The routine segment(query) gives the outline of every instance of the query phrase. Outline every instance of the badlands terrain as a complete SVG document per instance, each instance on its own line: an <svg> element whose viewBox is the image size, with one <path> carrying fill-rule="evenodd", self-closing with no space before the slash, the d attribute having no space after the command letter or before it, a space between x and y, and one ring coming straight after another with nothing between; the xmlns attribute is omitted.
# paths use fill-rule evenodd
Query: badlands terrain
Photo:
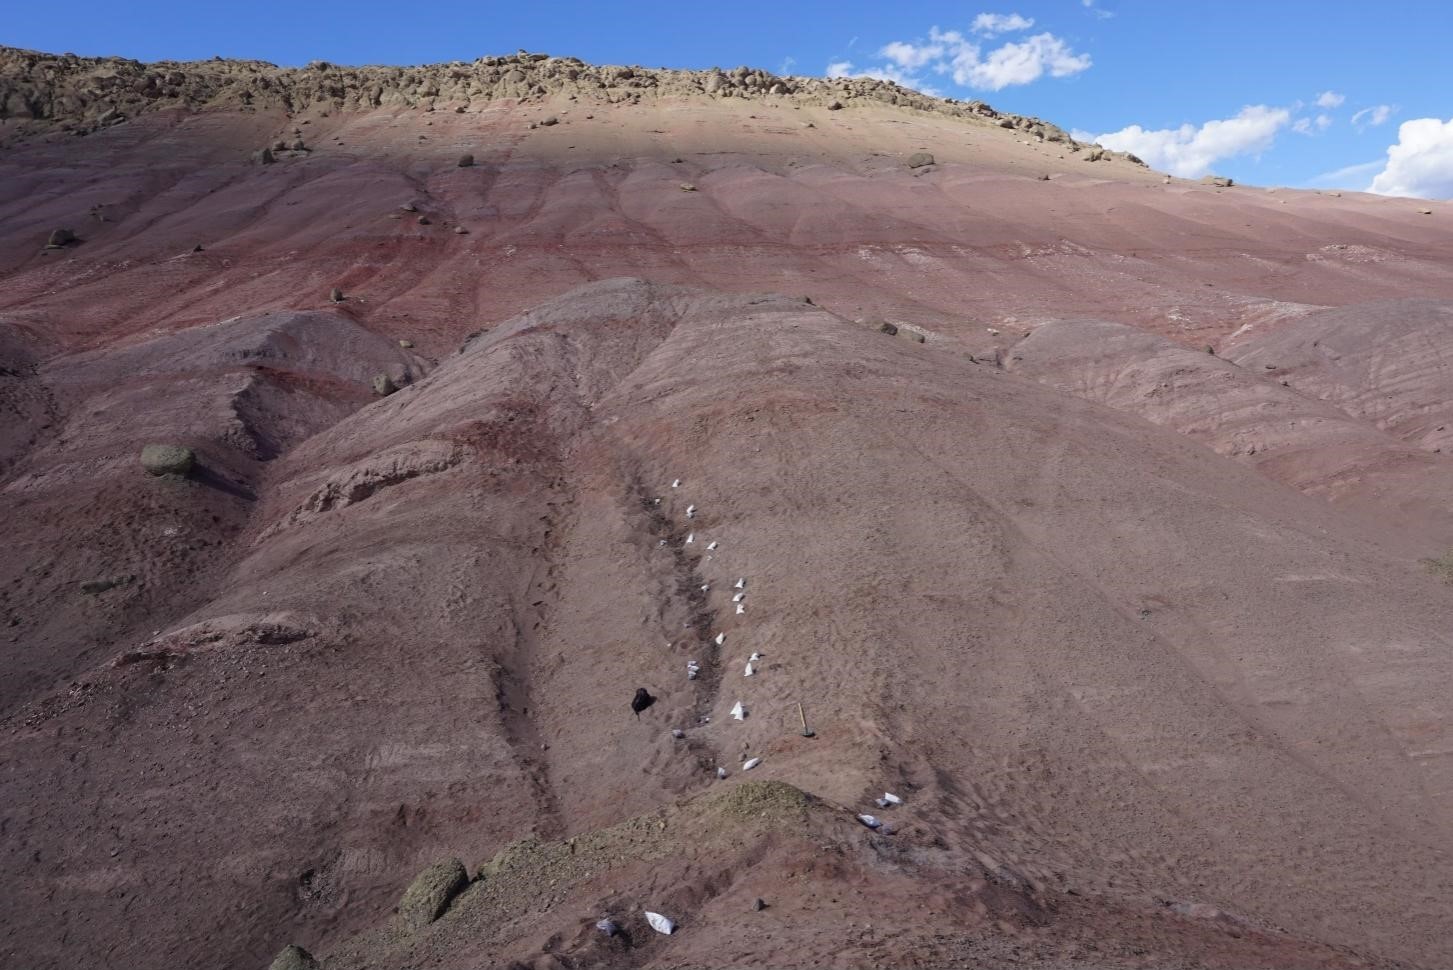
<svg viewBox="0 0 1453 970"><path fill-rule="evenodd" d="M1453 212L1448 203L1181 181L984 104L942 102L878 82L614 68L531 54L409 69L206 62L150 65L0 49L0 844L0 965L23 968L671 968L675 967L1444 968L1453 959L1453 403ZM148 444L191 449L187 473L151 475L140 458Z"/></svg>

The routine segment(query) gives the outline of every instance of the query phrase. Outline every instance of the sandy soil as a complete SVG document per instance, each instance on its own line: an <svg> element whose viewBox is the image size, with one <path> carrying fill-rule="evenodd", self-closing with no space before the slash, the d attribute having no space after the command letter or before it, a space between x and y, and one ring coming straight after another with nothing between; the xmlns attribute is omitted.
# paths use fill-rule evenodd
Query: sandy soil
<svg viewBox="0 0 1453 970"><path fill-rule="evenodd" d="M432 110L155 112L87 136L38 137L0 152L0 519L10 553L0 563L0 872L0 962L31 967L264 967L287 942L304 945L330 968L651 966L1438 967L1449 965L1453 830L1453 591L1420 560L1453 546L1445 464L1452 229L1446 204L1190 184L991 125L886 106L681 97L622 104L566 96ZM414 929L396 907L420 869L455 856L474 879L437 922ZM182 481L147 476L136 455L157 441L192 446L200 467ZM313 149L258 166L249 153L297 127ZM83 241L44 252L49 230L65 225ZM670 938L645 927L648 908L681 924ZM640 685L658 698L637 719L628 703ZM628 931L611 941L592 929L607 914ZM895 830L871 832L854 815L880 814Z"/></svg>

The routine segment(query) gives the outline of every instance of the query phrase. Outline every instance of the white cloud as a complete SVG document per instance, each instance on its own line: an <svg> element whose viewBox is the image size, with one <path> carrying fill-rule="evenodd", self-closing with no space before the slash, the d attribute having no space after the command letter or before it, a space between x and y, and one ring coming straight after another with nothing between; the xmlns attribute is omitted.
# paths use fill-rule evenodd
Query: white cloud
<svg viewBox="0 0 1453 970"><path fill-rule="evenodd" d="M1197 177L1208 173L1217 161L1241 155L1258 153L1270 147L1278 131L1291 121L1288 109L1255 105L1244 107L1235 117L1209 121L1198 127L1188 124L1175 129L1148 130L1134 124L1114 133L1100 135L1092 140L1107 148L1134 153L1153 167L1181 177Z"/></svg>
<svg viewBox="0 0 1453 970"><path fill-rule="evenodd" d="M1453 198L1453 118L1445 122L1435 118L1422 118L1403 122L1398 128L1398 142L1388 148L1386 166L1373 179L1369 190L1379 194L1444 199Z"/></svg>
<svg viewBox="0 0 1453 970"><path fill-rule="evenodd" d="M991 36L1002 33L1023 31L1033 27L1035 21L1031 18L1026 18L1017 13L1007 14L979 13L971 25L971 31L987 36Z"/></svg>
<svg viewBox="0 0 1453 970"><path fill-rule="evenodd" d="M1365 191L1369 178L1385 166L1384 160L1375 160L1370 162L1351 165L1314 176L1305 183L1305 187L1312 188L1345 189L1357 191Z"/></svg>
<svg viewBox="0 0 1453 970"><path fill-rule="evenodd" d="M957 85L997 91L1010 86L1028 84L1044 76L1065 77L1082 72L1093 65L1089 55L1076 53L1060 38L1045 32L1002 44L984 55L979 42L955 30L940 30L937 26L930 28L928 40L890 42L878 51L882 64L858 70L847 59L828 64L828 76L884 78L932 94L939 93L923 82L920 72L926 71L951 76ZM1015 14L980 14L974 22L974 29L1025 30L1034 22Z"/></svg>
<svg viewBox="0 0 1453 970"><path fill-rule="evenodd" d="M1360 130L1369 126L1374 127L1379 126L1388 121L1396 109L1391 105L1382 104L1376 106L1362 109L1352 115L1351 121L1354 126L1358 126Z"/></svg>
<svg viewBox="0 0 1453 970"><path fill-rule="evenodd" d="M939 44L914 45L910 43L894 41L882 48L880 55L887 58L905 69L915 70L943 57L945 49Z"/></svg>
<svg viewBox="0 0 1453 970"><path fill-rule="evenodd" d="M1064 41L1048 33L1041 33L1027 38L1021 42L1007 44L991 52L984 61L964 67L956 64L953 73L956 82L997 91L1009 86L1028 84L1038 79L1047 71L1054 77L1065 77L1087 70L1093 63L1088 55L1075 54Z"/></svg>
<svg viewBox="0 0 1453 970"><path fill-rule="evenodd" d="M1339 93L1330 90L1322 92L1316 99L1315 103L1319 108L1330 109L1341 106L1345 100L1345 96Z"/></svg>
<svg viewBox="0 0 1453 970"><path fill-rule="evenodd" d="M1296 133L1309 136L1326 131L1333 123L1332 117L1324 113L1320 113L1313 118L1303 117L1296 120L1292 125L1292 130Z"/></svg>
<svg viewBox="0 0 1453 970"><path fill-rule="evenodd" d="M1113 18L1115 14L1100 8L1096 6L1096 0L1081 0L1082 6L1090 13L1099 19L1103 20Z"/></svg>

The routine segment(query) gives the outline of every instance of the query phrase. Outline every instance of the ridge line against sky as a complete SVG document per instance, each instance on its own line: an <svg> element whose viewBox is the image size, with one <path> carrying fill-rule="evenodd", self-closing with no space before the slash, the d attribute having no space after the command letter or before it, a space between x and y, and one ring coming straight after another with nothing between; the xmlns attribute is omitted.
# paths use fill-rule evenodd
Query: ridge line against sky
<svg viewBox="0 0 1453 970"><path fill-rule="evenodd" d="M1213 7L1148 0L1026 0L1006 5L965 6L940 0L894 4L856 0L750 8L737 15L656 0L638 0L629 13L591 0L565 0L528 6L437 0L419 17L381 0L193 4L169 0L132 0L123 9L102 0L72 0L62 17L42 5L20 5L9 13L0 43L46 51L121 56L144 60L237 57L298 66L317 59L342 63L409 64L462 60L524 48L608 63L697 68L746 64L790 74L880 77L945 97L984 99L998 109L1044 118L1104 147L1133 152L1154 167L1189 178L1213 172L1251 183L1453 199L1453 84L1433 82L1447 74L1442 38L1453 37L1453 4L1404 0L1377 6L1295 0L1273 3L1228 0Z"/></svg>

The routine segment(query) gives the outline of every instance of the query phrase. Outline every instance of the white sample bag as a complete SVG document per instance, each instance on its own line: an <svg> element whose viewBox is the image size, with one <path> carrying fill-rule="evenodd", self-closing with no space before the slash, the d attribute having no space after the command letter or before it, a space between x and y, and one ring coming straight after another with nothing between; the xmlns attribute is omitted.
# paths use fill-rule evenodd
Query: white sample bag
<svg viewBox="0 0 1453 970"><path fill-rule="evenodd" d="M751 770L760 764L762 759L758 757L753 757L744 762L742 769L744 771Z"/></svg>
<svg viewBox="0 0 1453 970"><path fill-rule="evenodd" d="M747 714L747 710L739 700L733 707L730 712L732 717L737 720L744 720Z"/></svg>
<svg viewBox="0 0 1453 970"><path fill-rule="evenodd" d="M665 935L671 935L676 927L674 921L664 915L649 911L645 911L645 915L650 926L658 932Z"/></svg>

